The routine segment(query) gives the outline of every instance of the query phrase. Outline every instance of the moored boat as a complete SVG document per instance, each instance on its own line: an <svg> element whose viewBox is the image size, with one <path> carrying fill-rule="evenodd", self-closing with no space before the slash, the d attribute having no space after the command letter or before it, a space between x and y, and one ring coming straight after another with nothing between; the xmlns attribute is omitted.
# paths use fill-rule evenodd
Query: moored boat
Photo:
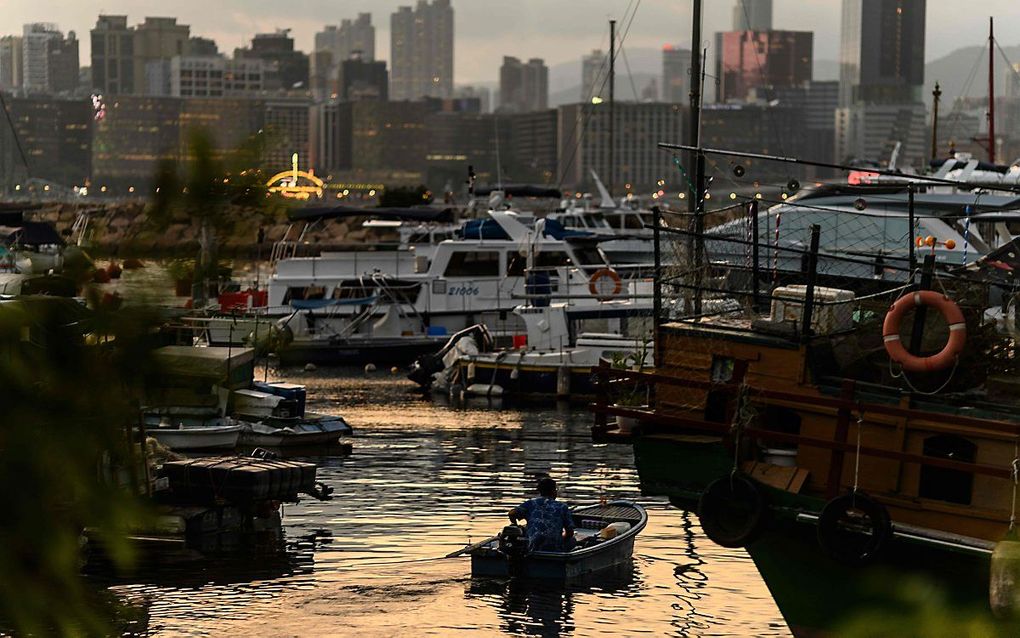
<svg viewBox="0 0 1020 638"><path fill-rule="evenodd" d="M237 445L242 426L231 421L213 425L187 425L181 424L177 427L168 426L152 428L147 431L147 435L152 437L168 448L175 451L204 450L227 450L234 449Z"/></svg>
<svg viewBox="0 0 1020 638"><path fill-rule="evenodd" d="M498 537L471 550L472 576L517 577L569 581L631 562L635 538L647 525L647 513L641 505L628 501L614 501L604 505L597 505L575 509L571 512L576 526L577 547L571 551L559 552L536 551L528 553L521 542L514 542L514 536L520 541L521 537L505 531ZM600 539L600 532L608 528L625 530L610 538Z"/></svg>

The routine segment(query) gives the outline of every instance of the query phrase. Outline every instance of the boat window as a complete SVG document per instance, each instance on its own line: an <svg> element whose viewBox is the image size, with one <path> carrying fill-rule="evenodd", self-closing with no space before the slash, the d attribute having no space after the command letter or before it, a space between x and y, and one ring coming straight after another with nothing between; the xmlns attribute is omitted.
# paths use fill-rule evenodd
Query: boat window
<svg viewBox="0 0 1020 638"><path fill-rule="evenodd" d="M629 214L625 216L625 228L633 230L641 229L645 228L641 218L638 214Z"/></svg>
<svg viewBox="0 0 1020 638"><path fill-rule="evenodd" d="M920 472L919 496L959 504L971 504L974 474L961 470L941 468L923 465ZM976 455L976 444L962 437L954 435L936 435L925 439L923 446L923 455L962 462L974 462Z"/></svg>
<svg viewBox="0 0 1020 638"><path fill-rule="evenodd" d="M606 220L608 224L611 228L619 230L623 228L623 215L617 214L606 216Z"/></svg>
<svg viewBox="0 0 1020 638"><path fill-rule="evenodd" d="M293 300L321 300L326 298L326 291L325 287L319 286L308 286L306 287L289 287L284 296L283 303L286 304Z"/></svg>
<svg viewBox="0 0 1020 638"><path fill-rule="evenodd" d="M595 245L589 246L573 244L572 246L578 265L594 265L600 267L605 266L605 261Z"/></svg>
<svg viewBox="0 0 1020 638"><path fill-rule="evenodd" d="M507 264L506 271L506 277L523 277L526 269L526 257L515 251L509 251L506 255Z"/></svg>
<svg viewBox="0 0 1020 638"><path fill-rule="evenodd" d="M375 286L371 281L355 280L346 280L334 289L332 297L335 300L365 299L373 296Z"/></svg>
<svg viewBox="0 0 1020 638"><path fill-rule="evenodd" d="M571 216L566 217L562 218L562 224L564 228L574 228L576 225L575 218Z"/></svg>
<svg viewBox="0 0 1020 638"><path fill-rule="evenodd" d="M444 272L444 276L449 277L499 277L499 251L459 251L452 254Z"/></svg>
<svg viewBox="0 0 1020 638"><path fill-rule="evenodd" d="M562 251L543 251L535 254L535 268L558 268L570 265L570 260L566 252Z"/></svg>

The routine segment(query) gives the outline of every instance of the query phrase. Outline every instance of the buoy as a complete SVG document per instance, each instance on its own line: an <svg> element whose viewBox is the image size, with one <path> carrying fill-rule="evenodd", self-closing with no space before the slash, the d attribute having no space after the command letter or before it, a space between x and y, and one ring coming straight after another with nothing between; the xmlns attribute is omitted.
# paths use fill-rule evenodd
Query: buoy
<svg viewBox="0 0 1020 638"><path fill-rule="evenodd" d="M317 370L317 366L313 363L308 362L304 367L305 372L313 372Z"/></svg>
<svg viewBox="0 0 1020 638"><path fill-rule="evenodd" d="M107 270L103 269L96 269L93 274L93 282L97 284L106 284L110 282L110 276Z"/></svg>
<svg viewBox="0 0 1020 638"><path fill-rule="evenodd" d="M376 371L376 367L373 363L369 363L365 365L364 370L365 373L368 374Z"/></svg>
<svg viewBox="0 0 1020 638"><path fill-rule="evenodd" d="M144 263L140 259L134 258L126 258L123 263L123 268L126 270L132 270L142 268L144 267Z"/></svg>
<svg viewBox="0 0 1020 638"><path fill-rule="evenodd" d="M571 389L571 379L570 368L567 366L560 366L557 370L557 387L556 391L558 397L565 397L570 395Z"/></svg>
<svg viewBox="0 0 1020 638"><path fill-rule="evenodd" d="M518 379L520 375L520 371L519 367L515 367L511 369L510 376L511 380L516 380Z"/></svg>
<svg viewBox="0 0 1020 638"><path fill-rule="evenodd" d="M890 517L885 507L873 499L860 492L853 492L830 500L824 507L818 519L817 535L819 543L829 556L838 562L854 566L867 564L873 561L892 537L893 532Z"/></svg>
<svg viewBox="0 0 1020 638"><path fill-rule="evenodd" d="M393 366L390 370L391 375L396 375L399 373L399 369L397 366Z"/></svg>
<svg viewBox="0 0 1020 638"><path fill-rule="evenodd" d="M111 262L106 269L108 274L110 278L115 280L120 278L122 271L121 267L115 262Z"/></svg>
<svg viewBox="0 0 1020 638"><path fill-rule="evenodd" d="M763 493L753 481L739 473L716 480L707 486L698 502L698 514L703 532L716 544L730 548L745 547L755 540L761 531L767 508L767 502Z"/></svg>
<svg viewBox="0 0 1020 638"><path fill-rule="evenodd" d="M996 544L991 557L990 566L989 600L992 611L998 618L1005 618L1016 617L1020 611L1020 542L1014 529L1008 533L1006 538Z"/></svg>
<svg viewBox="0 0 1020 638"><path fill-rule="evenodd" d="M463 397L464 389L462 385L458 384L451 384L449 390L449 398L451 403L457 403L462 401Z"/></svg>
<svg viewBox="0 0 1020 638"><path fill-rule="evenodd" d="M467 371L467 379L472 380L476 377L476 366L473 361L468 364Z"/></svg>

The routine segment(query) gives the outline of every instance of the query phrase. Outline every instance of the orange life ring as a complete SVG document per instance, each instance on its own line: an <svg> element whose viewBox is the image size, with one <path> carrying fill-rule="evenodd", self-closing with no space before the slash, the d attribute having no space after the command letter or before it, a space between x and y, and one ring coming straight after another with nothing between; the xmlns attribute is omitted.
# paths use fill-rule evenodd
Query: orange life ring
<svg viewBox="0 0 1020 638"><path fill-rule="evenodd" d="M589 283L589 289L590 293L601 301L606 301L615 298L622 290L622 282L621 278L617 272L609 268L602 268L595 272L591 277ZM613 283L613 288L612 292L607 294L605 290L600 288L600 281L606 278L610 279Z"/></svg>
<svg viewBox="0 0 1020 638"><path fill-rule="evenodd" d="M942 370L952 366L963 349L966 341L966 325L964 316L958 305L947 297L934 291L924 290L904 295L893 304L885 318L883 326L884 346L891 359L901 365L904 370L912 372L928 372ZM936 354L928 357L920 357L910 354L902 343L899 333L901 320L909 308L925 305L938 309L949 326L949 338L944 348Z"/></svg>

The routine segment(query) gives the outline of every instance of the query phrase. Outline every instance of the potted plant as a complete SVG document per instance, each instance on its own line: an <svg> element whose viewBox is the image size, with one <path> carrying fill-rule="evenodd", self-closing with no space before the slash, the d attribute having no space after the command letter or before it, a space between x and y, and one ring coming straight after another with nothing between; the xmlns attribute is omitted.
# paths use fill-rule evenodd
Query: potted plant
<svg viewBox="0 0 1020 638"><path fill-rule="evenodd" d="M649 388L647 384L640 382L635 382L630 384L618 386L622 388L612 396L613 407L637 409L647 408L649 404ZM619 352L613 353L610 363L612 368L640 372L644 369L648 349L647 344L642 340L640 348L632 352ZM621 433L631 433L639 424L639 420L635 417L617 415L617 427Z"/></svg>

